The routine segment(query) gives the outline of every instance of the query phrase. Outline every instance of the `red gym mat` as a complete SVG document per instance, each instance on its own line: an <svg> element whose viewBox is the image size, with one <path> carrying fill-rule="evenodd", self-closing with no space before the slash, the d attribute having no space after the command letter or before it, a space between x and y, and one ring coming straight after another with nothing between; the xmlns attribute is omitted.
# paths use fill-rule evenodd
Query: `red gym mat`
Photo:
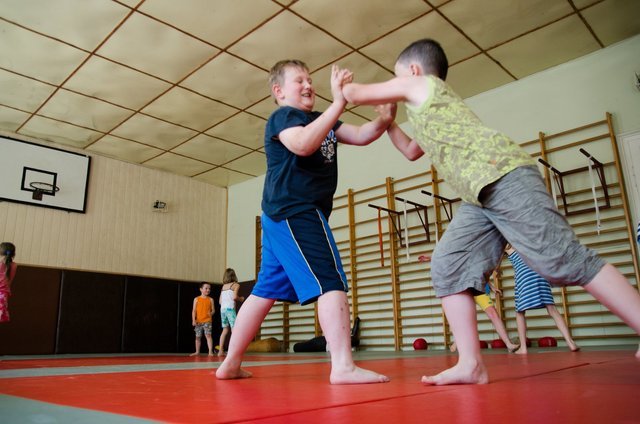
<svg viewBox="0 0 640 424"><path fill-rule="evenodd" d="M393 379L390 383L369 385L333 386L328 383L329 363L306 364L262 365L247 368L255 375L250 379L226 381L217 381L210 370L189 370L88 374L65 376L8 378L0 379L0 393L57 404L126 415L166 422L204 423L259 422L271 423L286 422L324 423L331 422L457 422L490 423L509 422L632 422L640 417L637 400L640 389L640 364L630 351L590 352L559 352L533 353L525 356L505 354L484 355L491 375L491 384L482 386L424 386L418 381L423 373L434 374L455 363L456 356L448 355L360 361L359 365L387 374Z"/></svg>

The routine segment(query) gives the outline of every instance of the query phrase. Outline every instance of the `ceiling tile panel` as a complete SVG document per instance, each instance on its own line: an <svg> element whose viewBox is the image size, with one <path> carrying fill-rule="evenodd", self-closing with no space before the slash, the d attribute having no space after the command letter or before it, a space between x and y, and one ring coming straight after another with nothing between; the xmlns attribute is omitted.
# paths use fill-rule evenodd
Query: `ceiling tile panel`
<svg viewBox="0 0 640 424"><path fill-rule="evenodd" d="M441 44L446 52L449 63L451 64L476 54L480 51L440 15L434 11L398 30L390 34L384 38L360 50L364 54L392 71L396 60L401 51L412 42L424 38L433 38Z"/></svg>
<svg viewBox="0 0 640 424"><path fill-rule="evenodd" d="M28 28L66 42L78 47L91 51L98 46L127 14L131 10L115 2L99 0L59 0L43 2L26 2L22 0L1 0L0 5L0 16L15 22L19 22Z"/></svg>
<svg viewBox="0 0 640 424"><path fill-rule="evenodd" d="M292 6L293 10L319 27L327 30L335 35L344 42L355 48L361 47L388 32L431 10L430 6L422 0L403 0L402 7L398 7L398 3L386 0L326 0L322 1L312 0L302 0L297 2ZM366 23L367 29L363 32L363 26L358 23Z"/></svg>
<svg viewBox="0 0 640 424"><path fill-rule="evenodd" d="M187 158L171 153L165 153L144 163L143 165L177 174L187 176L193 176L204 172L212 168L212 166L193 159Z"/></svg>
<svg viewBox="0 0 640 424"><path fill-rule="evenodd" d="M14 132L28 119L30 115L24 112L14 109L8 107L0 106L0 132L7 131Z"/></svg>
<svg viewBox="0 0 640 424"><path fill-rule="evenodd" d="M58 90L52 98L40 109L39 114L89 128L104 132L108 131L132 114L131 110L125 109L100 100L78 94L65 90Z"/></svg>
<svg viewBox="0 0 640 424"><path fill-rule="evenodd" d="M585 8L601 2L602 0L573 0L574 5L578 8L581 9Z"/></svg>
<svg viewBox="0 0 640 424"><path fill-rule="evenodd" d="M275 2L268 0L190 0L186 1L164 0L155 0L143 3L139 10L170 24L186 32L222 48L227 46L247 33L281 9Z"/></svg>
<svg viewBox="0 0 640 424"><path fill-rule="evenodd" d="M55 87L12 73L0 70L0 103L9 106L29 112L33 112L55 91Z"/></svg>
<svg viewBox="0 0 640 424"><path fill-rule="evenodd" d="M441 7L441 11L466 34L476 41L482 48L489 48L570 14L573 10L568 1L546 0L496 0L488 1L466 0L455 0Z"/></svg>
<svg viewBox="0 0 640 424"><path fill-rule="evenodd" d="M330 62L349 51L348 47L331 37L321 30L307 23L290 12L286 11L277 16L230 48L230 52L245 58L256 65L265 69L269 69L278 61L284 59L301 59L313 70Z"/></svg>
<svg viewBox="0 0 640 424"><path fill-rule="evenodd" d="M224 102L240 108L245 108L252 104L269 95L268 78L268 73L246 62L226 53L222 53L185 80L179 85L198 91L207 96L216 99L223 99ZM229 83L231 75L236 83Z"/></svg>
<svg viewBox="0 0 640 424"><path fill-rule="evenodd" d="M235 184L243 182L254 178L254 176L245 174L222 168L216 168L212 170L193 177L195 179L204 182L222 187L226 187Z"/></svg>
<svg viewBox="0 0 640 424"><path fill-rule="evenodd" d="M174 147L197 134L195 131L174 125L151 117L140 114L137 114L112 131L112 134L149 145L163 149L170 149Z"/></svg>
<svg viewBox="0 0 640 424"><path fill-rule="evenodd" d="M491 59L484 54L479 55L450 67L447 77L447 81L460 96L464 98L472 96L508 83L515 80Z"/></svg>
<svg viewBox="0 0 640 424"><path fill-rule="evenodd" d="M266 171L266 154L258 152L253 152L248 155L244 156L229 163L225 165L225 169L226 168L245 173L253 175L263 175Z"/></svg>
<svg viewBox="0 0 640 424"><path fill-rule="evenodd" d="M353 70L357 82L383 81L391 77L396 57L405 46L418 39L429 37L441 41L451 65L448 82L465 98L578 57L640 33L640 0L405 0L393 3L387 0L113 0L1 0L0 11L0 133L21 134L129 162L138 163L224 187L265 173L264 138L265 121L277 107L270 95L266 73L276 61L291 58L304 60L313 72L317 111L325 111L332 101L329 74L332 62ZM373 107L348 105L340 120L358 126L378 116ZM406 122L406 110L400 105L395 121Z"/></svg>
<svg viewBox="0 0 640 424"><path fill-rule="evenodd" d="M51 39L37 34L1 20L0 21L0 67L34 78L57 85L63 82L82 62L87 57L88 53Z"/></svg>
<svg viewBox="0 0 640 424"><path fill-rule="evenodd" d="M132 8L136 7L137 5L141 3L141 0L118 0L119 2L131 7Z"/></svg>
<svg viewBox="0 0 640 424"><path fill-rule="evenodd" d="M124 139L113 136L107 135L90 145L87 149L92 152L125 161L135 163L141 163L161 154L162 150Z"/></svg>
<svg viewBox="0 0 640 424"><path fill-rule="evenodd" d="M233 142L252 149L256 149L263 145L264 133L266 121L246 113L239 113L239 114L205 132L209 135Z"/></svg>
<svg viewBox="0 0 640 424"><path fill-rule="evenodd" d="M275 102L274 98L270 94L267 98L262 100L251 107L247 109L247 111L259 116L263 117L265 120L268 119L272 112L276 110L278 106Z"/></svg>
<svg viewBox="0 0 640 424"><path fill-rule="evenodd" d="M179 154L193 158L197 158L206 162L217 165L221 165L251 152L250 149L214 138L205 134L201 134L172 150L172 151Z"/></svg>
<svg viewBox="0 0 640 424"><path fill-rule="evenodd" d="M521 78L592 52L599 48L597 43L579 18L574 15L489 51L488 53L500 62L517 78Z"/></svg>
<svg viewBox="0 0 640 424"><path fill-rule="evenodd" d="M82 149L83 148L99 138L103 135L98 132L42 117L34 116L20 129L19 133L36 138Z"/></svg>
<svg viewBox="0 0 640 424"><path fill-rule="evenodd" d="M137 110L172 86L167 83L139 72L98 57L92 57L63 87L94 97L109 101L119 105Z"/></svg>
<svg viewBox="0 0 640 424"><path fill-rule="evenodd" d="M636 34L640 33L640 1L636 0L607 0L581 12L599 39L607 46L632 36Z"/></svg>
<svg viewBox="0 0 640 424"><path fill-rule="evenodd" d="M195 129L199 131L204 130L236 113L238 110L179 87L175 87L143 109L142 112L152 115L156 117Z"/></svg>
<svg viewBox="0 0 640 424"><path fill-rule="evenodd" d="M216 48L210 46L168 26L135 12L122 26L97 52L98 55L108 58L120 63L125 63L134 68L172 82L176 82L183 78L197 66L201 65L218 52Z"/></svg>

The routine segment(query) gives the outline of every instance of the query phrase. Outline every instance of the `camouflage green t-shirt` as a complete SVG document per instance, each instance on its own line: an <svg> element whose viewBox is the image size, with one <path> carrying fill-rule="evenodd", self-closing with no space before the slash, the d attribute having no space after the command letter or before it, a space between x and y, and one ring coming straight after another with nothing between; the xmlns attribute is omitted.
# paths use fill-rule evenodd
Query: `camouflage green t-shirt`
<svg viewBox="0 0 640 424"><path fill-rule="evenodd" d="M439 172L439 176L454 188L465 202L479 205L478 196L483 187L497 180L517 167L535 164L534 160L517 144L504 134L486 127L453 90L443 81L433 76L426 76L432 94L426 102L418 107L407 106L407 114L414 131L414 137Z"/></svg>

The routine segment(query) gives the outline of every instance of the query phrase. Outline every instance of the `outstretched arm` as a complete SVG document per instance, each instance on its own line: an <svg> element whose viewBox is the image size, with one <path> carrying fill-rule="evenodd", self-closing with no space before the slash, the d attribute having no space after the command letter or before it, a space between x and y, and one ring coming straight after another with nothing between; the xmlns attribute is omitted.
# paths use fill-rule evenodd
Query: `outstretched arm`
<svg viewBox="0 0 640 424"><path fill-rule="evenodd" d="M368 104L369 105L404 102L412 106L419 106L428 98L431 92L426 78L422 76L408 76L406 77L396 77L381 83L366 84L350 83L345 85L342 90L345 99L350 103L358 105Z"/></svg>
<svg viewBox="0 0 640 424"><path fill-rule="evenodd" d="M377 104L391 102L404 102L409 105L414 106L418 106L425 102L431 94L431 90L426 78L422 76L409 76L405 77L397 77L382 83L368 84L358 84L354 83L346 84L343 89L343 93L346 100L354 104ZM416 141L407 136L397 124L393 123L387 129L389 137L396 148L408 159L412 161L421 157L424 153Z"/></svg>
<svg viewBox="0 0 640 424"><path fill-rule="evenodd" d="M360 126L345 124L341 125L336 132L339 141L346 144L362 146L367 145L376 140L389 128L395 118L396 110L396 104L377 105L375 109L378 114L377 118Z"/></svg>
<svg viewBox="0 0 640 424"><path fill-rule="evenodd" d="M394 121L387 130L389 136L396 149L400 151L405 157L411 161L414 161L423 156L424 152L419 145L416 140L409 137Z"/></svg>

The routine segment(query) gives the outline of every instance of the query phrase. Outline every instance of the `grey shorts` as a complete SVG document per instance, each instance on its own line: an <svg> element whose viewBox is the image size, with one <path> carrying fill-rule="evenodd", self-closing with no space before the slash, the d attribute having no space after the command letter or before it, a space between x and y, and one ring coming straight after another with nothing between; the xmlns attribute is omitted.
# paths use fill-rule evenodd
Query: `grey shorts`
<svg viewBox="0 0 640 424"><path fill-rule="evenodd" d="M431 273L436 296L443 297L471 289L478 294L484 292L484 286L502 256L505 246L508 241L531 268L554 285L584 285L591 281L606 263L593 251L580 244L573 230L565 218L557 209L536 166L519 167L483 189L479 197L482 206L464 203L459 207L433 253Z"/></svg>
<svg viewBox="0 0 640 424"><path fill-rule="evenodd" d="M212 323L210 322L207 322L203 323L196 323L195 328L194 326L195 335L197 338L202 337L203 332L203 330L205 335L211 335L212 333Z"/></svg>

